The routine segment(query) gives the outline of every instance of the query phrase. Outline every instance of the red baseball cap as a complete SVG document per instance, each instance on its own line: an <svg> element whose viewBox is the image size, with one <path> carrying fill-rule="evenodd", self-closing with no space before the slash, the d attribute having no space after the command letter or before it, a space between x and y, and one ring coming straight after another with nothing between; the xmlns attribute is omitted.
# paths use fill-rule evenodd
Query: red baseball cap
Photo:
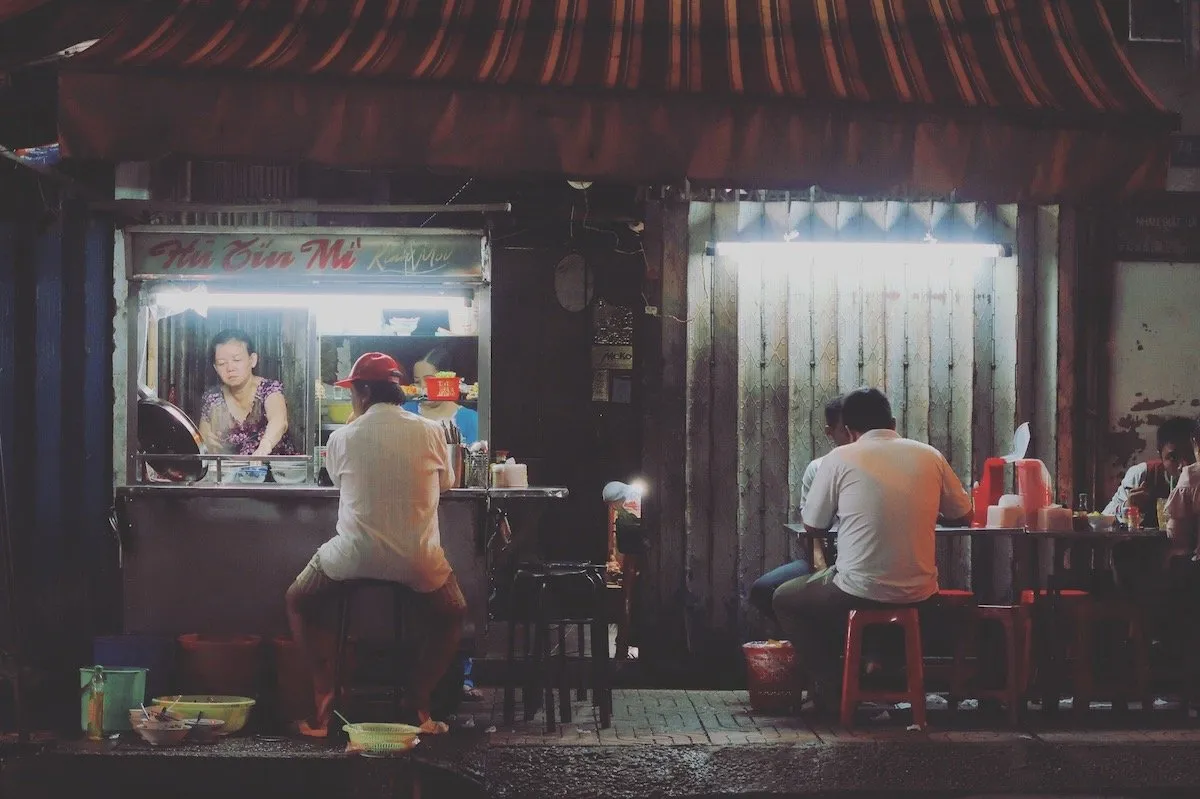
<svg viewBox="0 0 1200 799"><path fill-rule="evenodd" d="M402 373L398 364L391 356L378 352L368 352L357 358L347 379L336 381L334 385L345 388L350 388L354 382L363 381L371 382L384 381L389 381L397 385L401 385Z"/></svg>

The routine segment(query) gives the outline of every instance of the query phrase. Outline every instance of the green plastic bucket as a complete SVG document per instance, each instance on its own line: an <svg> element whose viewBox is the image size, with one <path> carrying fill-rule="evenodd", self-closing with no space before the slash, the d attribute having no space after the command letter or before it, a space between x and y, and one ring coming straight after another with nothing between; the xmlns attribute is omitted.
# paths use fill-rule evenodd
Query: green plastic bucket
<svg viewBox="0 0 1200 799"><path fill-rule="evenodd" d="M105 678L104 731L123 731L132 729L129 720L129 710L137 707L145 701L147 674L149 670L145 668L102 668ZM81 728L86 732L88 715L88 705L91 693L90 686L95 668L80 668L81 708Z"/></svg>

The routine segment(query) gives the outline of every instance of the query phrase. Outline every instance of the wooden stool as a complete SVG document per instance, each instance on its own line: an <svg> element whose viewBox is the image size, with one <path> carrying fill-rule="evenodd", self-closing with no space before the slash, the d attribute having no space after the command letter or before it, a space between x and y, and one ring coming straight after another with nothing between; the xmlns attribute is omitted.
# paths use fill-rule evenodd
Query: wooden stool
<svg viewBox="0 0 1200 799"><path fill-rule="evenodd" d="M1099 624L1116 622L1125 628L1124 638L1133 650L1130 668L1132 672L1133 694L1141 700L1144 711L1153 711L1148 643L1140 609L1131 601L1122 599L1092 600L1082 604L1079 609L1076 633L1076 655L1072 674L1073 690L1073 708L1078 715L1088 711L1090 700L1095 694L1094 666L1096 653L1095 634ZM1130 681L1117 678L1113 707L1127 710L1130 693L1126 687Z"/></svg>
<svg viewBox="0 0 1200 799"><path fill-rule="evenodd" d="M393 618L394 644L397 652L396 663L393 669L393 711L397 719L401 718L403 693L406 670L400 667L400 649L404 641L404 603L413 590L402 584L390 581L367 579L341 581L337 587L337 613L336 650L333 665L333 708L339 711L344 710L343 703L346 656L350 627L350 617L354 595L360 590L377 588L391 590L393 598ZM340 723L335 714L330 721L331 726L337 725L340 729Z"/></svg>
<svg viewBox="0 0 1200 799"><path fill-rule="evenodd" d="M854 712L860 702L867 701L895 702L904 701L911 703L914 723L924 730L927 723L919 615L917 609L912 607L898 607L889 609L850 610L846 641L840 719L842 727L852 727ZM860 680L863 632L870 625L899 625L904 631L907 680L906 691L863 691Z"/></svg>
<svg viewBox="0 0 1200 799"><path fill-rule="evenodd" d="M973 607L960 646L956 649L949 704L953 711L963 698L996 699L1005 703L1010 724L1018 725L1028 679L1030 628L1028 606L984 606ZM996 622L1002 627L1005 640L1005 682L1000 688L982 688L974 684L966 662L968 654L978 655L979 632L983 622Z"/></svg>

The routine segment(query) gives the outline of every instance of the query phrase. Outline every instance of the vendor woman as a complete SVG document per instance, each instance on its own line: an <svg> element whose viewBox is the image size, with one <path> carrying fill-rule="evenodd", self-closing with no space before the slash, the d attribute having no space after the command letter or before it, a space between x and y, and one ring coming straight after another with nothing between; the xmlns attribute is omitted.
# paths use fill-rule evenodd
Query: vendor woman
<svg viewBox="0 0 1200 799"><path fill-rule="evenodd" d="M476 410L462 406L456 402L440 401L423 401L419 403L405 403L404 409L416 413L425 418L435 421L453 421L461 432L463 443L468 445L478 440L478 414ZM437 345L420 360L416 362L413 368L413 380L423 386L425 378L434 376L441 371L454 371L454 359L451 350L446 345Z"/></svg>
<svg viewBox="0 0 1200 799"><path fill-rule="evenodd" d="M288 439L288 414L282 383L253 374L260 359L249 336L241 330L223 330L213 338L209 351L214 369L222 384L205 393L202 402L199 430L205 445L211 453L252 456L296 454Z"/></svg>

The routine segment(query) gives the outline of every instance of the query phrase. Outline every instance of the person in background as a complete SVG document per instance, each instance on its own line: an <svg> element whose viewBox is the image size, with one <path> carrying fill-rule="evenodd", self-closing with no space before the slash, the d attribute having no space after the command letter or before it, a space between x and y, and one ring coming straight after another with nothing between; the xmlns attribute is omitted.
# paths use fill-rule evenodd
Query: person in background
<svg viewBox="0 0 1200 799"><path fill-rule="evenodd" d="M318 611L334 599L341 580L372 579L397 582L413 590L414 616L426 626L405 693L406 720L430 734L447 732L447 725L431 718L432 691L456 658L466 610L466 601L441 545L438 518L440 495L454 484L443 432L437 424L400 409L402 374L394 359L382 353L366 353L355 362L349 378L336 384L351 389L356 420L332 433L327 444L326 469L340 492L336 535L320 547L286 593L286 610L293 639L307 655L314 682L316 717L296 722L301 735L326 737L333 702L331 636L317 626Z"/></svg>
<svg viewBox="0 0 1200 799"><path fill-rule="evenodd" d="M774 594L774 609L779 623L794 646L798 663L808 678L814 709L824 713L840 693L839 656L844 644L848 613L851 609L922 603L938 591L934 530L940 517L953 525L970 524L971 499L943 455L930 445L899 437L887 397L875 388L862 388L845 396L841 416L851 442L827 454L816 475L803 511L804 525L813 536L827 533L835 518L839 520L837 565L784 583Z"/></svg>
<svg viewBox="0 0 1200 799"><path fill-rule="evenodd" d="M749 595L750 604L774 622L773 596L778 587L790 580L810 574L814 569L823 569L828 565L823 540L814 540L813 545L813 564L801 556L764 574L752 584ZM842 397L836 397L825 405L825 433L835 449L849 442L849 436L842 422ZM818 457L809 463L802 476L799 501L801 512L805 505L813 482L824 457ZM830 528L833 532L837 528L836 519Z"/></svg>
<svg viewBox="0 0 1200 799"><path fill-rule="evenodd" d="M478 412L474 409L463 406L456 402L441 401L406 402L405 409L435 421L453 421L461 432L463 444L470 445L479 439L479 427ZM441 371L455 371L453 354L447 345L437 345L420 360L415 363L413 369L413 380L423 386L425 378L434 376Z"/></svg>
<svg viewBox="0 0 1200 799"><path fill-rule="evenodd" d="M616 643L616 658L636 660L639 654L634 628L637 617L636 608L641 571L648 546L641 520L641 492L636 486L612 480L602 489L602 498L609 510L608 534L609 574L621 574L622 608Z"/></svg>
<svg viewBox="0 0 1200 799"><path fill-rule="evenodd" d="M259 357L249 336L243 330L223 330L214 336L209 349L212 365L222 384L205 393L202 400L199 432L207 449L212 453L255 456L296 454L288 438L288 412L281 382L254 375Z"/></svg>
<svg viewBox="0 0 1200 799"><path fill-rule="evenodd" d="M1142 512L1143 527L1158 527L1157 502L1168 498L1183 468L1196 460L1192 450L1191 435L1196 423L1192 420L1182 417L1174 417L1166 420L1157 428L1156 439L1158 458L1136 464L1128 469L1120 485L1103 512L1123 520L1129 506L1135 506Z"/></svg>

